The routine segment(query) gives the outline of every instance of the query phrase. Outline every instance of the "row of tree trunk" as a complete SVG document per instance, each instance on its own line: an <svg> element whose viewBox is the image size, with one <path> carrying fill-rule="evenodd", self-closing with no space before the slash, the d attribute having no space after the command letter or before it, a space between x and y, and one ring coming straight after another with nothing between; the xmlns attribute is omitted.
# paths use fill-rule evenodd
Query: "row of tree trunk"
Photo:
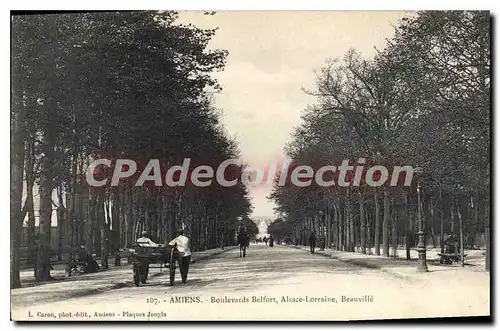
<svg viewBox="0 0 500 331"><path fill-rule="evenodd" d="M393 256L397 251L398 246L404 245L406 249L406 258L410 260L410 249L416 246L418 230L423 230L425 234L426 244L435 247L439 244L443 253L445 235L455 234L457 238L461 236L461 245L467 249L479 248L476 244L477 239L480 235L484 235L484 246L487 250L487 268L489 268L489 201L481 200L478 195L466 195L460 196L448 195L444 197L442 192L423 192L420 197L422 221L421 225L417 208L419 199L417 194L392 195L386 190L374 191L371 197L348 190L343 199L337 197L324 209L312 215L306 216L293 226L293 235L296 241L306 245L308 235L312 231L320 235L326 246L337 250L367 253L389 257L391 247Z"/></svg>

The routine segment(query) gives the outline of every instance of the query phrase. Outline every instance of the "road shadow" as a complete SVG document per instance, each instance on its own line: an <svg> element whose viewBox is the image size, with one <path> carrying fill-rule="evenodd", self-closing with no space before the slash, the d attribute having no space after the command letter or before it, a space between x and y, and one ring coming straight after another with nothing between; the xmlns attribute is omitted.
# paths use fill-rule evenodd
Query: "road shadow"
<svg viewBox="0 0 500 331"><path fill-rule="evenodd" d="M356 257L355 255L360 253L351 253L355 256L350 257L346 256L345 252L338 252L338 251L331 254L318 252L313 255L321 255L326 258L331 258L371 270L379 270L390 274L398 278L407 279L409 277L397 272L397 269L408 269L417 268L418 264L418 258L409 259L397 257L389 257L375 256L368 254L365 256ZM451 265L441 264L439 257L426 258L427 265L432 271L449 272L454 271L461 267L459 263L454 263ZM470 268L480 266L480 263L477 263L480 259L473 257L463 265ZM292 247L298 249L307 254L307 251L299 247ZM474 262L478 264L471 263Z"/></svg>
<svg viewBox="0 0 500 331"><path fill-rule="evenodd" d="M403 268L407 267L409 268L414 267L416 268L418 264L418 260L414 259L410 260L394 258L384 258L370 259L356 258L353 258L346 260L347 262L365 266L365 267L375 269L380 269ZM441 264L439 259L427 259L426 262L428 266L444 268L439 270L452 270L460 266L460 264L455 263L451 265ZM463 265L472 267L478 265L467 262Z"/></svg>

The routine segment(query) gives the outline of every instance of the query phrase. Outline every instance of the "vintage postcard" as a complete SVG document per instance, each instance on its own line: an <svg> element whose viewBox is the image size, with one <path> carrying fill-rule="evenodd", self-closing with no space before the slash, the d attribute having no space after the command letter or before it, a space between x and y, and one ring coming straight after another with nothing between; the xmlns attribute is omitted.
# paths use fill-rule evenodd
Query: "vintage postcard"
<svg viewBox="0 0 500 331"><path fill-rule="evenodd" d="M490 12L478 11L164 11L12 13L10 226L11 236L11 320L24 321L339 321L481 316L490 319L491 121Z"/></svg>

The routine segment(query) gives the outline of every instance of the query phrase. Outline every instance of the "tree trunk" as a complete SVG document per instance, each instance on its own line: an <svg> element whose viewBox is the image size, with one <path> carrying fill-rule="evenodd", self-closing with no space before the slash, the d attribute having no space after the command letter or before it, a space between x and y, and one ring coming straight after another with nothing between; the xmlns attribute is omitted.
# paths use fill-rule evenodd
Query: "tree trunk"
<svg viewBox="0 0 500 331"><path fill-rule="evenodd" d="M62 204L60 200L60 204L58 209L57 210L57 220L58 248L58 261L62 261L62 259L64 252L64 242L65 238L64 233L66 229L66 210Z"/></svg>
<svg viewBox="0 0 500 331"><path fill-rule="evenodd" d="M360 225L360 236L361 252L362 254L366 254L366 224L364 216L364 198L362 193L361 191L359 195Z"/></svg>
<svg viewBox="0 0 500 331"><path fill-rule="evenodd" d="M127 198L128 192L126 188L122 193L120 201L119 213L120 229L120 245L119 247L123 248L127 247L126 242L127 235L126 220L127 220L126 215L126 211L128 207L127 202Z"/></svg>
<svg viewBox="0 0 500 331"><path fill-rule="evenodd" d="M76 196L78 169L78 150L76 146L75 137L73 143L73 148L71 170L71 180L69 200L70 204L67 204L68 211L67 214L68 234L67 234L70 239L69 248L70 250L68 258L68 262L73 259L73 254L74 246L79 244L77 234L76 227L77 227L75 215L76 205Z"/></svg>
<svg viewBox="0 0 500 331"><path fill-rule="evenodd" d="M410 208L408 198L408 194L405 194L405 212L406 216L405 227L405 237L406 255L406 259L409 260L411 259L411 252L410 250L411 246L410 244L412 240L411 231L412 227L410 226L412 225L410 212Z"/></svg>
<svg viewBox="0 0 500 331"><path fill-rule="evenodd" d="M454 234L455 230L455 217L454 213L455 211L454 198L452 198L450 206L451 206L450 211L450 230L451 234Z"/></svg>
<svg viewBox="0 0 500 331"><path fill-rule="evenodd" d="M392 213L392 243L393 253L394 257L398 257L397 251L398 243L398 238L397 219L398 215L395 206L394 198L391 199Z"/></svg>
<svg viewBox="0 0 500 331"><path fill-rule="evenodd" d="M36 237L36 231L34 207L33 190L33 182L27 184L27 202L26 200L28 219L27 224L28 258L28 263L34 267L35 267L36 263L36 247L35 243Z"/></svg>
<svg viewBox="0 0 500 331"><path fill-rule="evenodd" d="M347 188L346 202L347 204L347 218L349 233L349 241L348 239L349 246L348 251L353 252L355 251L355 247L354 228L354 223L351 206L351 197L350 193L351 193L349 188Z"/></svg>
<svg viewBox="0 0 500 331"><path fill-rule="evenodd" d="M112 241L113 255L120 247L120 223L119 214L120 194L119 187L115 187L111 195L112 199L111 214L112 224L113 236Z"/></svg>
<svg viewBox="0 0 500 331"><path fill-rule="evenodd" d="M94 222L92 226L93 228L93 238L92 238L94 245L94 252L97 256L101 257L102 255L102 247L101 243L102 239L101 226L101 221L100 216L103 220L104 219L104 215L103 202L100 206L98 203L99 197L97 194L94 198L93 202L95 206L95 215L93 219ZM104 195L100 198L104 199ZM99 212L99 208L101 208L100 210Z"/></svg>
<svg viewBox="0 0 500 331"><path fill-rule="evenodd" d="M472 228L471 238L470 243L471 241L471 247L469 248L474 249L475 247L476 235L479 223L479 194L477 191L474 201L474 216L473 220L474 220Z"/></svg>
<svg viewBox="0 0 500 331"><path fill-rule="evenodd" d="M343 240L344 236L343 237L344 229L344 219L343 217L339 199L337 197L336 208L336 215L338 222L337 221L338 227L338 236L337 234L338 242L338 250L339 250L343 251L344 249L345 241Z"/></svg>
<svg viewBox="0 0 500 331"><path fill-rule="evenodd" d="M488 200L485 205L485 230L486 258L485 265L486 271L490 271L490 222L489 205L490 207L489 201L489 197Z"/></svg>
<svg viewBox="0 0 500 331"><path fill-rule="evenodd" d="M459 221L459 225L460 241L460 256L461 266L464 267L464 246L463 227L463 221L461 212L459 206L458 201L457 199L457 204L456 209L457 207L457 213Z"/></svg>
<svg viewBox="0 0 500 331"><path fill-rule="evenodd" d="M379 256L380 254L380 205L378 197L378 193L376 189L375 191L374 189L375 212L375 222L374 235L374 239L375 255Z"/></svg>
<svg viewBox="0 0 500 331"><path fill-rule="evenodd" d="M39 259L38 263L39 267L39 276L41 281L46 281L50 280L50 237L51 227L52 205L53 179L54 152L55 138L55 134L52 120L50 120L51 114L55 111L47 101L46 111L49 113L48 119L46 119L44 124L42 150L43 155L41 159L40 184L39 188L40 208L40 222L39 245Z"/></svg>
<svg viewBox="0 0 500 331"><path fill-rule="evenodd" d="M21 287L20 278L20 256L21 234L23 222L22 213L23 172L24 168L25 152L25 141L26 137L25 122L26 111L21 97L14 99L18 101L18 107L11 112L12 117L11 124L11 152L10 195L10 230L11 234L10 245L11 256L10 288L17 288Z"/></svg>
<svg viewBox="0 0 500 331"><path fill-rule="evenodd" d="M427 218L429 221L428 223L431 230L431 236L433 244L433 248L437 248L436 239L434 222L435 218L435 204L431 194L429 201L429 217Z"/></svg>
<svg viewBox="0 0 500 331"><path fill-rule="evenodd" d="M57 216L57 247L58 245L57 254L57 260L62 262L62 258L64 247L64 241L65 237L64 232L66 228L66 209L64 205L63 192L63 188L62 183L59 183L57 190L58 201Z"/></svg>
<svg viewBox="0 0 500 331"><path fill-rule="evenodd" d="M47 281L51 279L50 272L50 255L51 247L50 243L51 229L53 181L54 153L56 134L56 129L55 122L57 106L52 98L46 97L43 107L41 121L41 127L43 133L41 147L42 156L40 161L39 198L40 203L39 218L39 232L38 259L39 280L43 281Z"/></svg>
<svg viewBox="0 0 500 331"><path fill-rule="evenodd" d="M366 245L368 249L368 253L371 254L372 254L371 249L373 247L372 238L372 220L371 215L369 212L368 208L364 208L365 213L366 231L366 236L365 234L366 241Z"/></svg>
<svg viewBox="0 0 500 331"><path fill-rule="evenodd" d="M97 217L97 211L96 207L97 203L97 198L95 193L89 192L88 201L89 199L88 208L88 221L89 227L87 235L86 246L90 254L95 253L97 254L100 250L96 249L100 246L100 241L96 241L96 231L100 231L100 228Z"/></svg>
<svg viewBox="0 0 500 331"><path fill-rule="evenodd" d="M36 236L35 231L35 221L34 204L33 191L35 179L34 168L35 157L34 152L35 145L34 136L29 136L29 142L27 142L26 147L28 154L26 158L26 166L25 168L26 176L27 196L25 205L27 210L26 211L28 216L27 225L27 238L28 254L27 261L29 265L35 267L36 262L35 239Z"/></svg>
<svg viewBox="0 0 500 331"><path fill-rule="evenodd" d="M439 191L439 196L441 209L440 214L440 251L442 255L444 252L444 203L442 193L442 189L440 186Z"/></svg>
<svg viewBox="0 0 500 331"><path fill-rule="evenodd" d="M108 269L109 244L109 225L106 221L104 210L104 201L105 197L104 194L100 193L97 198L97 202L96 207L97 211L96 213L97 217L97 221L100 226L101 232L101 269Z"/></svg>
<svg viewBox="0 0 500 331"><path fill-rule="evenodd" d="M327 208L326 210L327 224L327 243L326 248L332 248L332 241L333 243L332 234L332 229L331 212L331 208Z"/></svg>
<svg viewBox="0 0 500 331"><path fill-rule="evenodd" d="M134 236L134 228L133 207L134 205L133 200L132 187L128 187L127 189L128 197L127 201L126 218L126 243L127 247L132 244L135 239Z"/></svg>
<svg viewBox="0 0 500 331"><path fill-rule="evenodd" d="M388 257L389 257L389 219L390 215L389 204L389 200L388 193L386 189L384 189L384 211L382 228L383 242L382 244L383 248L383 256Z"/></svg>

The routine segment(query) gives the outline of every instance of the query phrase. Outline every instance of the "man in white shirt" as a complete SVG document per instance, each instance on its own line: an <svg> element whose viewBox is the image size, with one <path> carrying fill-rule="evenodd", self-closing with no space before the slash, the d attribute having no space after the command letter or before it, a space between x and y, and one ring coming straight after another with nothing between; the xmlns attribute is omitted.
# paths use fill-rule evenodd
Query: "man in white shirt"
<svg viewBox="0 0 500 331"><path fill-rule="evenodd" d="M178 257L177 257L182 280L182 284L187 282L187 277L189 269L189 265L191 257L190 242L189 238L184 235L184 230L177 230L177 236L173 240L169 242L169 245L176 246L178 253Z"/></svg>
<svg viewBox="0 0 500 331"><path fill-rule="evenodd" d="M136 240L136 244L137 242L140 246L151 247L159 247L159 245L157 244L149 238L148 233L147 231L143 231L141 234L141 237Z"/></svg>

